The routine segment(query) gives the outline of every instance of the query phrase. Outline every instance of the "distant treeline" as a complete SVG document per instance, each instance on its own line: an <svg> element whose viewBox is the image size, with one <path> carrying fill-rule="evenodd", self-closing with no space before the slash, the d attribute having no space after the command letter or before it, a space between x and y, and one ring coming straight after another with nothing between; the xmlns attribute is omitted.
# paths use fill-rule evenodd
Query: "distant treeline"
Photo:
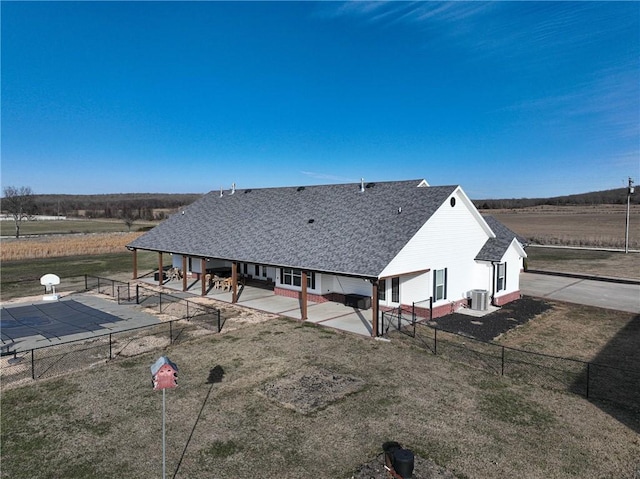
<svg viewBox="0 0 640 479"><path fill-rule="evenodd" d="M546 205L558 206L591 205L620 204L626 204L627 200L627 188L615 189L579 194L546 198L495 199L478 200L474 200L474 203L478 209L510 209ZM631 204L640 204L640 191L632 194L630 200Z"/></svg>
<svg viewBox="0 0 640 479"><path fill-rule="evenodd" d="M137 218L145 220L160 220L190 204L202 196L201 194L131 193L122 194L80 195L47 194L39 195L35 193L34 197L38 214L43 215L96 218ZM510 209L546 205L561 206L582 205L627 204L627 188L614 189L580 194L547 198L493 199L472 200L478 209ZM640 204L640 191L631 196L631 204Z"/></svg>
<svg viewBox="0 0 640 479"><path fill-rule="evenodd" d="M52 194L34 195L38 214L60 216L79 216L91 218L139 218L145 220L161 220L179 209L192 203L202 195L198 194L159 194L146 193L142 194L115 194L93 195L58 195Z"/></svg>

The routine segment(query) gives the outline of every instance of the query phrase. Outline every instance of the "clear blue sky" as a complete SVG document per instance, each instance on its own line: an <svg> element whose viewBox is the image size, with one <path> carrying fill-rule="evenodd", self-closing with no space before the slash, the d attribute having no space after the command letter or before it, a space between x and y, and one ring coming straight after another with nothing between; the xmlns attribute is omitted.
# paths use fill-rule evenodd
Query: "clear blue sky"
<svg viewBox="0 0 640 479"><path fill-rule="evenodd" d="M29 186L37 193L89 194L138 192L203 193L236 183L239 188L282 186L423 178L433 185L460 184L471 198L543 197L623 187L628 176L640 181L640 2L375 2L138 2L1 2L2 39L2 186Z"/></svg>

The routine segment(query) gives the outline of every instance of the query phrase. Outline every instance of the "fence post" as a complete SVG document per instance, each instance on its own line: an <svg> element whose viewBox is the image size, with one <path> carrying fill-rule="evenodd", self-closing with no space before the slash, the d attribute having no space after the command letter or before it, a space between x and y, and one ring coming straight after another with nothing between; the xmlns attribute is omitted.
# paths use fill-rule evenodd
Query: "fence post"
<svg viewBox="0 0 640 479"><path fill-rule="evenodd" d="M32 379L35 380L35 362L34 353L34 349L32 349L31 352L31 371Z"/></svg>
<svg viewBox="0 0 640 479"><path fill-rule="evenodd" d="M171 321L169 322L170 336L170 344L174 343L173 342L172 327L173 321Z"/></svg>
<svg viewBox="0 0 640 479"><path fill-rule="evenodd" d="M398 331L401 331L402 309L401 305L398 309L398 328L397 326Z"/></svg>
<svg viewBox="0 0 640 479"><path fill-rule="evenodd" d="M589 391L590 373L590 364L591 363L587 362L587 369L586 388L586 398L589 398Z"/></svg>
<svg viewBox="0 0 640 479"><path fill-rule="evenodd" d="M503 346L502 345L501 363L501 376L504 376L504 372L505 356L505 347Z"/></svg>
<svg viewBox="0 0 640 479"><path fill-rule="evenodd" d="M85 284L85 290L88 290L88 278L87 274L84 274Z"/></svg>
<svg viewBox="0 0 640 479"><path fill-rule="evenodd" d="M437 355L437 328L434 328L434 355Z"/></svg>
<svg viewBox="0 0 640 479"><path fill-rule="evenodd" d="M140 285L136 284L136 304L140 304L139 301L139 286Z"/></svg>
<svg viewBox="0 0 640 479"><path fill-rule="evenodd" d="M130 284L131 283L127 282L127 301L130 302L131 300L130 288Z"/></svg>
<svg viewBox="0 0 640 479"><path fill-rule="evenodd" d="M162 292L160 292L159 295L159 313L162 313Z"/></svg>
<svg viewBox="0 0 640 479"><path fill-rule="evenodd" d="M187 299L186 301L186 318L189 319L190 319L189 312L189 303L190 303Z"/></svg>
<svg viewBox="0 0 640 479"><path fill-rule="evenodd" d="M115 297L115 282L116 281L112 280L112 297Z"/></svg>
<svg viewBox="0 0 640 479"><path fill-rule="evenodd" d="M217 319L218 333L222 332L221 331L221 318L220 311L218 308L217 313Z"/></svg>
<svg viewBox="0 0 640 479"><path fill-rule="evenodd" d="M109 337L109 360L113 359L112 358L112 335L110 332Z"/></svg>
<svg viewBox="0 0 640 479"><path fill-rule="evenodd" d="M429 301L430 318L429 318L431 322L433 319L433 311L432 313L433 305L433 297L431 297L430 296Z"/></svg>

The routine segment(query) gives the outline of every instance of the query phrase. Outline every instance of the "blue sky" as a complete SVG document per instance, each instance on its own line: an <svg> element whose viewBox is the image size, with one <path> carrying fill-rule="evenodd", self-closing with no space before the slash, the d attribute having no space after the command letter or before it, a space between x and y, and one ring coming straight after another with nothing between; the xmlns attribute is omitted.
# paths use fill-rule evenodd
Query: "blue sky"
<svg viewBox="0 0 640 479"><path fill-rule="evenodd" d="M29 186L37 193L91 194L136 192L203 193L236 183L239 188L282 186L424 178L433 185L460 184L471 198L543 197L623 187L628 176L640 181L640 2L12 2L1 2L2 91L2 186Z"/></svg>

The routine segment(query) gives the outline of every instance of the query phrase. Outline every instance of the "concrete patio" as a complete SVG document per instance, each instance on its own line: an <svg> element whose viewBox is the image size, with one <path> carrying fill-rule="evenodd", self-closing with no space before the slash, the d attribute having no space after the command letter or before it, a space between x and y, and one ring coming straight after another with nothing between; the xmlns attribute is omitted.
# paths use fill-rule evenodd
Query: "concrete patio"
<svg viewBox="0 0 640 479"><path fill-rule="evenodd" d="M366 336L371 336L372 328L372 310L361 310L338 303L332 302L319 303L308 301L308 322L330 327L339 330ZM301 305L299 299L281 296L268 289L248 285L244 286L240 285L237 305L283 316L296 319L301 319ZM232 303L232 292L217 289L209 289L205 297L228 303ZM201 280L187 278L187 295L201 296ZM181 280L164 281L163 287L183 294ZM153 280L153 276L139 279L143 283L158 285L158 282Z"/></svg>

